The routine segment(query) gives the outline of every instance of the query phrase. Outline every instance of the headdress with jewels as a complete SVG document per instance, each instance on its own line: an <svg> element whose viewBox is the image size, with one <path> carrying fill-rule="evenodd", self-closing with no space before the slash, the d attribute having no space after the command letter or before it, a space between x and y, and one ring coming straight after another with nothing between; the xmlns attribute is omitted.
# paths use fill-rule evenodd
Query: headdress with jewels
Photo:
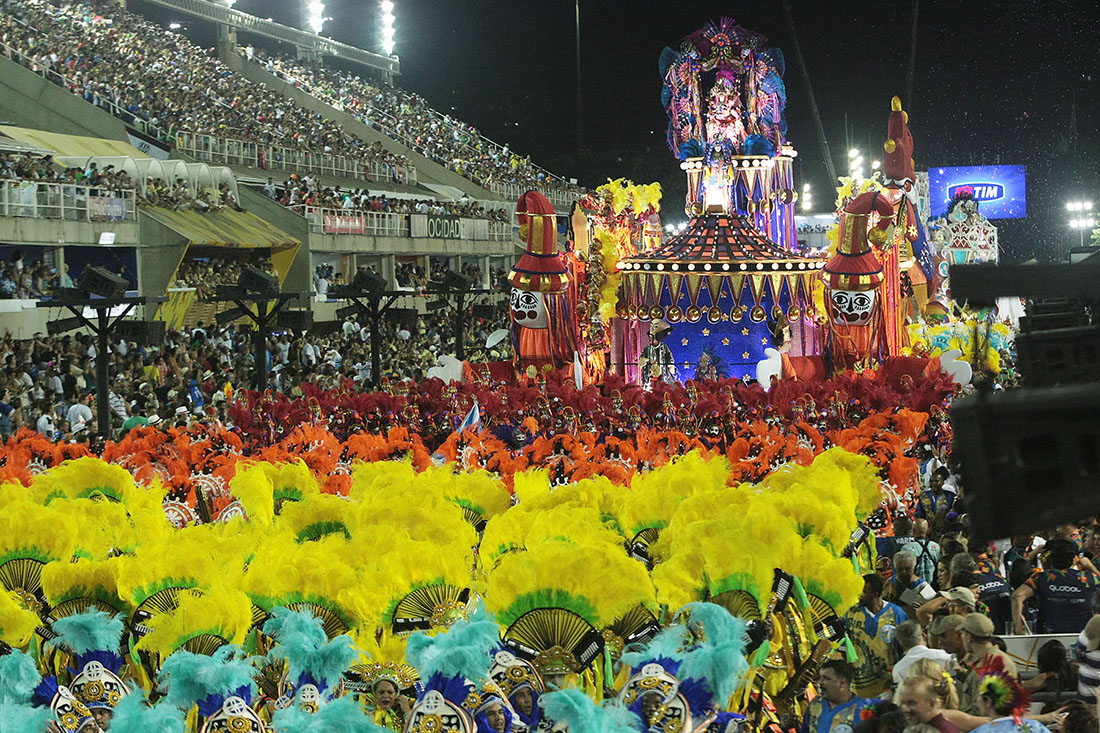
<svg viewBox="0 0 1100 733"><path fill-rule="evenodd" d="M211 655L196 654L185 651L178 651L165 660L159 684L166 693L166 701L185 713L196 712L201 720L200 733L266 733L265 726L257 713L251 706L254 690L253 676L256 669L240 653L237 647L223 646Z"/></svg>
<svg viewBox="0 0 1100 733"><path fill-rule="evenodd" d="M263 626L264 633L273 638L276 643L268 655L269 662L285 662L286 673L276 706L281 710L289 708L306 713L314 713L339 693L341 677L357 655L349 635L340 635L330 641L324 629L322 621L309 611L277 608Z"/></svg>
<svg viewBox="0 0 1100 733"><path fill-rule="evenodd" d="M47 647L60 649L68 656L67 663L70 680L67 686L74 697L90 709L104 708L114 709L128 690L120 675L124 659L119 653L124 626L121 617L98 610L88 610L83 612L58 619L51 626L51 632L56 636L47 643Z"/></svg>
<svg viewBox="0 0 1100 733"><path fill-rule="evenodd" d="M52 715L52 721L56 729L62 733L78 732L83 730L94 723L90 709L81 701L75 697L68 687L58 684L57 678L52 675L43 679L34 691L33 700L40 707L48 707Z"/></svg>
<svg viewBox="0 0 1100 733"><path fill-rule="evenodd" d="M424 683L424 692L410 711L405 728L406 733L440 733L446 731L457 733L474 733L478 726L467 706L478 695L477 686L489 681L487 674L493 650L500 644L497 623L479 606L470 615L469 619L460 619L449 629L433 637L417 631L409 638L406 656L408 662L417 668Z"/></svg>
<svg viewBox="0 0 1100 733"><path fill-rule="evenodd" d="M651 692L661 696L661 703L651 724L663 726L665 730L690 731L693 719L705 718L714 723L726 711L722 709L737 688L749 665L743 653L748 642L746 622L732 616L721 606L708 603L691 603L682 612L683 623L674 625L661 632L642 652L623 654L623 661L635 670L620 694L620 702L640 714L642 699Z"/></svg>

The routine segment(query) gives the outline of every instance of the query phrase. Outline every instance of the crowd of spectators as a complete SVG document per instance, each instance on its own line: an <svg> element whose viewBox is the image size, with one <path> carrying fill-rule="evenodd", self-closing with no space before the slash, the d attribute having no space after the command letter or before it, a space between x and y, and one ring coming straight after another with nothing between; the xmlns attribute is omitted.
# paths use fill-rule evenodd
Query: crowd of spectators
<svg viewBox="0 0 1100 733"><path fill-rule="evenodd" d="M290 208L314 208L333 209L349 214L355 214L372 212L381 213L450 215L506 223L512 221L508 209L501 207L488 208L480 203L465 197L456 201L388 197L383 193L372 194L368 188L332 187L321 186L312 176L292 174L285 182L278 184L270 177L262 190L265 195Z"/></svg>
<svg viewBox="0 0 1100 733"><path fill-rule="evenodd" d="M131 418L164 423L201 418L227 420L226 399L233 389L253 387L254 361L250 335L230 326L199 325L196 329L169 333L162 347L148 348L124 341L113 340L108 358L111 377L110 406L113 428L120 428ZM63 440L82 439L95 429L94 410L96 344L93 336L80 333L51 337L40 334L22 342L5 334L0 343L0 438L23 426L35 429L49 437ZM280 332L269 338L270 388L300 398L304 382L323 388L363 388L370 380L370 338L368 325L350 317L329 334ZM453 353L453 322L446 312L418 317L413 325L384 320L381 357L383 375L395 379L422 379L441 356ZM471 318L465 335L468 358L478 360L512 358L508 339L490 349L484 346L489 335L509 324L506 307L490 318Z"/></svg>
<svg viewBox="0 0 1100 733"><path fill-rule="evenodd" d="M187 259L182 262L176 272L172 287L183 288L196 288L200 299L214 295L216 286L236 284L244 267L256 267L273 276L276 272L270 261L252 258L243 263L239 258L208 256Z"/></svg>
<svg viewBox="0 0 1100 733"><path fill-rule="evenodd" d="M1066 702L1079 698L1094 705L1100 676L1090 654L1100 661L1100 551L1100 519L1094 517L1038 534L1021 535L994 542L980 540L968 527L964 512L966 492L959 463L953 454L944 461L930 448L920 454L922 490L913 515L895 518L893 537L879 538L877 572L864 576L864 591L845 619L861 656L849 677L852 696L876 698L893 689L902 706L914 678L931 673L945 681L933 706L917 716L905 711L910 723L927 723L941 714L954 728L931 723L941 731L970 730L996 716L983 707L976 689L977 671L998 657L1007 672L1031 692L1036 708L1042 707L1044 724L1060 724ZM1023 677L1001 637L1007 634L1070 634L1077 640L1069 647L1054 639L1037 647L1037 674Z"/></svg>
<svg viewBox="0 0 1100 733"><path fill-rule="evenodd" d="M24 183L67 184L94 187L96 195L111 196L121 196L125 192L133 190L135 185L127 172L112 165L106 165L101 170L96 162L90 162L84 167L59 167L50 154L40 155L29 153L0 153L0 181Z"/></svg>
<svg viewBox="0 0 1100 733"><path fill-rule="evenodd" d="M67 274L67 268L63 277L58 277L57 269L39 259L27 264L21 251L17 250L12 253L8 262L0 258L0 299L31 299L49 295L57 286L62 284L61 279L67 279L70 287L72 283Z"/></svg>
<svg viewBox="0 0 1100 733"><path fill-rule="evenodd" d="M582 188L552 175L531 163L530 159L487 139L474 127L435 110L420 96L389 85L315 63L265 53L247 46L240 52L248 59L264 65L267 70L408 146L412 149L480 185L488 187L495 182L573 194L583 194Z"/></svg>
<svg viewBox="0 0 1100 733"><path fill-rule="evenodd" d="M207 49L200 48L184 37L105 1L52 3L41 0L9 0L0 28L3 53L88 101L132 122L141 121L149 132L170 143L180 131L236 139L254 143L345 156L367 163L405 164L403 157L344 133L338 124L304 108L282 95L231 71Z"/></svg>

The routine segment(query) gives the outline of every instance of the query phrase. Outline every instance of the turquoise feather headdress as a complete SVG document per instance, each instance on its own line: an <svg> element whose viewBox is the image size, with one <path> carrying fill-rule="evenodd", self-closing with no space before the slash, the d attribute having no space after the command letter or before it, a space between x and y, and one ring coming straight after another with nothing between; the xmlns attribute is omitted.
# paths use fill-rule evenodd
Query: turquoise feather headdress
<svg viewBox="0 0 1100 733"><path fill-rule="evenodd" d="M186 726L184 715L176 708L166 703L150 707L141 691L135 691L123 697L115 709L110 726L111 733L148 733L152 731L159 733L185 733Z"/></svg>
<svg viewBox="0 0 1100 733"><path fill-rule="evenodd" d="M491 615L480 604L471 612L468 620L460 619L447 631L431 637L422 632L416 632L409 637L406 650L406 658L409 664L419 669L421 680L429 681L437 675L443 678L463 678L478 683L486 677L492 658L492 653L500 642L498 626Z"/></svg>
<svg viewBox="0 0 1100 733"><path fill-rule="evenodd" d="M323 621L307 610L297 611L278 607L264 626L264 632L275 639L277 643L268 656L269 660L286 659L288 666L289 679L296 687L309 681L321 690L332 689L358 656L350 637L346 635L337 636L330 641L323 627Z"/></svg>
<svg viewBox="0 0 1100 733"><path fill-rule="evenodd" d="M18 706L28 702L41 679L33 659L21 651L15 650L8 654L0 657L0 705L11 706Z"/></svg>
<svg viewBox="0 0 1100 733"><path fill-rule="evenodd" d="M644 729L642 722L638 716L616 703L611 703L600 706L578 689L565 689L541 695L540 702L547 717L559 724L566 724L570 733L635 733Z"/></svg>

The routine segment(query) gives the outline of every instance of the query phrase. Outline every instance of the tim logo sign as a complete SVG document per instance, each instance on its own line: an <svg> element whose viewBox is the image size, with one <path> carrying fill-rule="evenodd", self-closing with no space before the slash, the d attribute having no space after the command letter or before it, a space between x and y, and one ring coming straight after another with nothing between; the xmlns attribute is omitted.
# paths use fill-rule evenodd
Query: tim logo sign
<svg viewBox="0 0 1100 733"><path fill-rule="evenodd" d="M972 198L978 202L988 202L998 200L1004 198L1004 187L1002 184L990 182L981 182L977 183L964 183L954 185L948 188L948 197L950 201L961 195L969 194Z"/></svg>

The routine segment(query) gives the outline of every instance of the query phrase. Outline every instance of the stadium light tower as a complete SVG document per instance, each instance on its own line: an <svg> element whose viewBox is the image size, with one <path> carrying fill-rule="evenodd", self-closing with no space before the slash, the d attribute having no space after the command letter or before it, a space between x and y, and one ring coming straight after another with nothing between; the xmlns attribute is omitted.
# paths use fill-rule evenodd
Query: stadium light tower
<svg viewBox="0 0 1100 733"><path fill-rule="evenodd" d="M316 34L320 34L326 19L324 16L325 4L317 0L308 0L307 5L307 22L311 30Z"/></svg>
<svg viewBox="0 0 1100 733"><path fill-rule="evenodd" d="M394 25L395 17L393 13L394 7L392 0L382 0L380 4L381 12L381 25L382 47L387 56L392 56L395 45L394 40L395 32Z"/></svg>

